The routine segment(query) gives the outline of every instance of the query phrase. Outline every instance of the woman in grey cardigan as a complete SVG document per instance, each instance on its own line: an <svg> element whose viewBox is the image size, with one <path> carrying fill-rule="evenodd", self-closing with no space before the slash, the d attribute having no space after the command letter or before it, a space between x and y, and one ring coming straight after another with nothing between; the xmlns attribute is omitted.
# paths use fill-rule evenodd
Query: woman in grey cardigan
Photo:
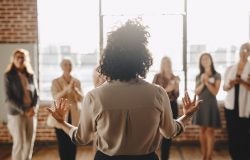
<svg viewBox="0 0 250 160"><path fill-rule="evenodd" d="M38 95L37 90L37 86L34 77L33 71L29 61L29 54L27 50L22 49L18 49L12 54L11 62L7 68L6 72L4 76L6 99L5 104L8 110L8 128L13 140L12 155L12 160L31 160L35 138L36 122L36 118L35 114L37 109Z"/></svg>

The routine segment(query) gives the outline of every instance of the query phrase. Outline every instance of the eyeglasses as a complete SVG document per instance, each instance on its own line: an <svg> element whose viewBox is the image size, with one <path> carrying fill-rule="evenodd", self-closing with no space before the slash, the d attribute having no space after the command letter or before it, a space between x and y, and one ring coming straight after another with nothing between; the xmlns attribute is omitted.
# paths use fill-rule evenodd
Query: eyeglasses
<svg viewBox="0 0 250 160"><path fill-rule="evenodd" d="M24 60L26 58L23 56L18 56L15 58Z"/></svg>

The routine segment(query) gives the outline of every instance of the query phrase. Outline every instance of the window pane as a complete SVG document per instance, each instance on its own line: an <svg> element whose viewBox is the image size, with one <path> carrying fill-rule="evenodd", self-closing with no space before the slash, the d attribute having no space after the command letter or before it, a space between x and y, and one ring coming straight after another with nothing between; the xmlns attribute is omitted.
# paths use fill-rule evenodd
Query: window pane
<svg viewBox="0 0 250 160"><path fill-rule="evenodd" d="M172 60L174 73L180 76L181 80L181 85L180 89L183 94L184 88L184 79L182 69L183 69L182 64L183 64L182 59L182 15L144 15L146 16L141 16L143 24L149 26L148 30L150 34L149 43L148 47L151 52L154 59L154 63L150 70L150 71L146 79L150 82L152 82L154 74L160 71L160 64L162 56L169 56ZM118 26L124 23L129 19L136 18L132 16L104 16L104 42L106 42L107 34L109 32Z"/></svg>
<svg viewBox="0 0 250 160"><path fill-rule="evenodd" d="M80 80L85 93L92 88L92 72L97 61L98 41L99 32L98 25L98 1L88 1L86 6L86 1L78 0L73 1L67 0L38 0L38 12L39 34L39 76L40 96L41 100L52 100L50 89L52 80L62 74L59 64L63 57L71 57L73 64L73 70L72 75Z"/></svg>
<svg viewBox="0 0 250 160"><path fill-rule="evenodd" d="M228 66L237 62L239 50L240 45L245 42L249 40L249 25L250 1L239 0L231 1L223 0L219 1L215 0L193 0L188 2L188 89L194 91L195 87L195 77L199 72L198 63L200 54L205 51L212 54L215 65L216 70L222 75L222 85L217 97L220 100L224 99L225 93L222 89L223 81L223 77L225 70Z"/></svg>
<svg viewBox="0 0 250 160"><path fill-rule="evenodd" d="M184 0L136 0L102 0L103 12L104 15L129 15L134 14L138 15L139 14L154 14L173 13L179 13L184 11L183 6Z"/></svg>

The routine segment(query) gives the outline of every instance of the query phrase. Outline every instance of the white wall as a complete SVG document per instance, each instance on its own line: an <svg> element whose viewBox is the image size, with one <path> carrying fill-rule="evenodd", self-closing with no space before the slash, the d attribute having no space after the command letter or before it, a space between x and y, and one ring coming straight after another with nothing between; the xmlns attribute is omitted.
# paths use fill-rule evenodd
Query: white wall
<svg viewBox="0 0 250 160"><path fill-rule="evenodd" d="M22 48L27 49L30 53L32 65L34 70L35 70L37 76L38 67L39 66L34 64L38 64L38 58L37 49L37 45L35 44L0 44L0 122L5 121L7 117L6 109L4 106L5 97L4 90L4 85L3 76L6 68L10 61L10 57L11 57L13 51L18 48Z"/></svg>

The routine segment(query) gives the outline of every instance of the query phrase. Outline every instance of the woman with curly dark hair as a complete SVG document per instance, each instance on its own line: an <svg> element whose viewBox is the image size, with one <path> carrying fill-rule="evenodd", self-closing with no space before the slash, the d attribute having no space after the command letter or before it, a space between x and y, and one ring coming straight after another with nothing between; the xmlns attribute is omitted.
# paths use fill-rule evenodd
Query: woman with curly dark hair
<svg viewBox="0 0 250 160"><path fill-rule="evenodd" d="M146 30L146 27L142 25L137 21L128 21L127 23L116 30L109 33L106 49L105 49L98 68L98 72L106 77L107 82L98 87L87 94L83 103L80 121L78 127L74 127L64 121L63 116L67 110L68 102L62 99L57 101L55 108L49 110L58 122L59 127L63 129L71 138L75 143L82 144L87 144L93 139L93 135L95 134L97 150L94 160L159 160L155 152L158 147L161 140L161 135L165 137L173 137L179 135L184 129L184 124L197 109L197 104L195 98L192 103L187 93L183 99L184 115L177 120L173 120L169 99L165 90L161 87L147 82L143 80L152 64L152 57L147 47L149 34Z"/></svg>

